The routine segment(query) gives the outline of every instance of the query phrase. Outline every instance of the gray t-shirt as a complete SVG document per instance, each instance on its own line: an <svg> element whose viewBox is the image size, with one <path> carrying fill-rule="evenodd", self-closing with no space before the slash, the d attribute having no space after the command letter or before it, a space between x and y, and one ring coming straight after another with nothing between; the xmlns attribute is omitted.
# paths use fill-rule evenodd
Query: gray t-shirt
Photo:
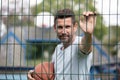
<svg viewBox="0 0 120 80"><path fill-rule="evenodd" d="M55 80L88 80L88 76L90 75L89 73L91 65L92 55L92 51L90 54L86 55L84 54L79 50L78 43L81 42L81 37L76 36L75 41L72 43L74 44L72 44L63 50L61 50L61 48L63 45L62 43L58 45L57 46L55 49L54 53L52 57L52 62L54 62L55 74Z"/></svg>

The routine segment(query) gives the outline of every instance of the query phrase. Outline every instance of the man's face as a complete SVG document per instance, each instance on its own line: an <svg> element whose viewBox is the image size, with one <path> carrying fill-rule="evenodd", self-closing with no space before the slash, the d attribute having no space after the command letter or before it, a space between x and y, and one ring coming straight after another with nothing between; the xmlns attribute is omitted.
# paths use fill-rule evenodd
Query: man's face
<svg viewBox="0 0 120 80"><path fill-rule="evenodd" d="M58 37L59 38L61 42L65 43L69 43L72 42L74 34L75 34L76 29L74 28L77 28L73 25L72 20L72 18L70 17L66 18L60 19L58 18L56 21L56 23L54 27Z"/></svg>

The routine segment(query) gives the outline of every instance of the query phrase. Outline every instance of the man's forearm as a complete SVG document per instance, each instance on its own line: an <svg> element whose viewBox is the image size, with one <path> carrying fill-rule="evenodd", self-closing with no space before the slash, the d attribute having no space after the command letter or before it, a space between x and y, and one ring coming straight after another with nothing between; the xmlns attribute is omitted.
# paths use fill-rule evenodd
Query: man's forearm
<svg viewBox="0 0 120 80"><path fill-rule="evenodd" d="M85 35L83 36L79 46L81 51L85 53L86 54L90 53L92 49L92 34L85 33Z"/></svg>

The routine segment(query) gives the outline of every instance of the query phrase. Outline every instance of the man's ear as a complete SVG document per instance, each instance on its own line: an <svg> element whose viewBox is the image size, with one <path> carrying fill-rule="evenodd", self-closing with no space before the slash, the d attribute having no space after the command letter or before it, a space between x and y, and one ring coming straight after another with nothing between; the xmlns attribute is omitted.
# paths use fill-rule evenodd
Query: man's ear
<svg viewBox="0 0 120 80"><path fill-rule="evenodd" d="M56 26L56 24L54 24L54 31L56 32L57 31Z"/></svg>

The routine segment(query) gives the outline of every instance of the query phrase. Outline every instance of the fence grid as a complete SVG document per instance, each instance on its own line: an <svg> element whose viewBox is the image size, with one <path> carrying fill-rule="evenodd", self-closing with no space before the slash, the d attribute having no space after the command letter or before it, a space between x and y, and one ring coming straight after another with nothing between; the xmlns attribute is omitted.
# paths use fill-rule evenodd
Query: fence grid
<svg viewBox="0 0 120 80"><path fill-rule="evenodd" d="M120 1L118 0L1 0L0 3L0 80L27 80L27 74L29 70L35 70L35 67L39 64L45 62L51 62L53 59L53 57L56 59L60 56L61 62L64 65L59 65L66 69L66 70L61 71L64 73L59 73L56 69L60 67L56 64L54 66L55 73L55 77L58 76L63 76L62 79L57 79L59 80L63 80L67 78L66 76L70 76L70 79L72 80L74 76L78 76L76 80L79 80L79 78L82 74L83 80L87 80L88 76L90 78L88 80L120 80L120 35L119 37L120 31L120 21L119 23L120 17ZM83 31L80 27L80 18L83 14L83 12L86 12L91 11L96 13L96 25L93 33L92 42L92 48L93 46L92 53L93 53L92 60L92 64L89 71L89 75L83 71L82 73L79 72L82 67L80 67L83 64L77 64L75 69L80 68L78 71L72 71L75 63L72 63L74 59L73 54L74 47L71 47L71 49L65 51L65 50L55 57L53 53L58 53L59 51L56 46L61 43L60 39L58 39L58 34L55 33L58 31L58 27L55 32L55 20L54 22L56 12L61 9L68 9L72 10L75 14L76 21L78 24L78 28L76 34L78 36L82 37L85 35ZM85 65L86 70L87 72L88 67L88 65L87 67L88 61L86 60L83 65ZM65 64L70 57L69 67ZM78 48L78 44L70 44L73 46L77 46ZM64 72L68 69L69 73ZM56 61L55 61L57 64L60 60ZM67 52L71 53L66 55L65 53L69 53ZM79 45L83 45L85 44L81 44ZM66 58L66 56L70 56ZM61 45L58 46L62 46L62 43ZM63 55L60 54L65 54ZM77 56L76 59L78 58Z"/></svg>

